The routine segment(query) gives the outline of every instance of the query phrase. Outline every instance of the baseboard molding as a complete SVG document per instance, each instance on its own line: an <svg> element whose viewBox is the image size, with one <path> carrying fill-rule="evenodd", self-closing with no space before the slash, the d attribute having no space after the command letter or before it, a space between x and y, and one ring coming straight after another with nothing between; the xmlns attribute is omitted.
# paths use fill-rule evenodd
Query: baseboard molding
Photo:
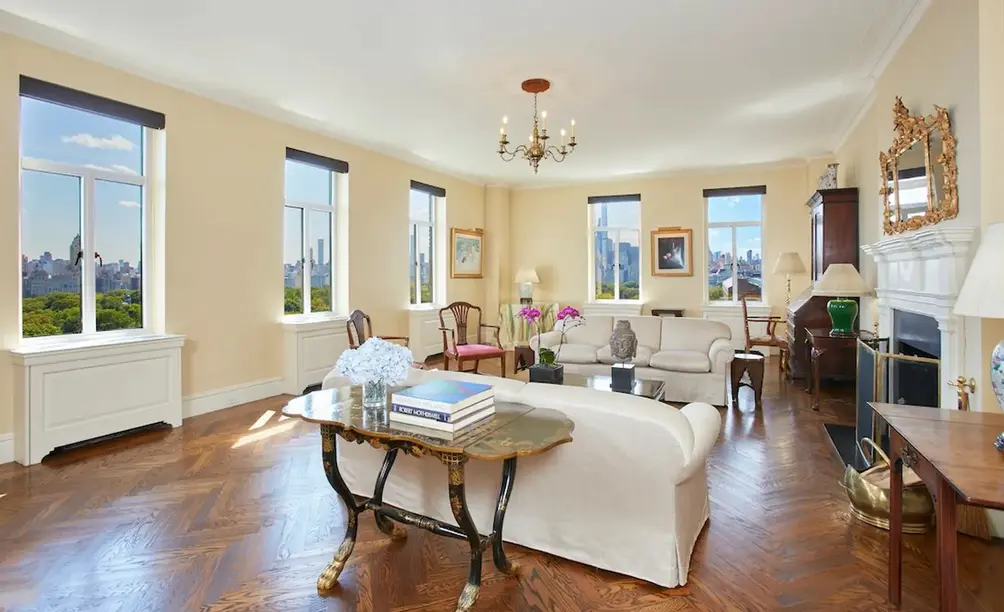
<svg viewBox="0 0 1004 612"><path fill-rule="evenodd" d="M14 461L14 437L12 433L0 434L0 465Z"/></svg>
<svg viewBox="0 0 1004 612"><path fill-rule="evenodd" d="M191 395L183 398L182 408L183 418L187 418L213 412L238 405L282 394L282 377L251 382Z"/></svg>

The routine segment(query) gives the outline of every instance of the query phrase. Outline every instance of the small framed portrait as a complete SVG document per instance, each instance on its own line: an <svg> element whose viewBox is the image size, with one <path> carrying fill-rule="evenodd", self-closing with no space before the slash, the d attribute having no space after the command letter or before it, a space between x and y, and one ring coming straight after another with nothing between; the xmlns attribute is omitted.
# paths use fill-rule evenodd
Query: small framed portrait
<svg viewBox="0 0 1004 612"><path fill-rule="evenodd" d="M656 276L693 276L692 230L678 227L664 227L651 231L651 275Z"/></svg>
<svg viewBox="0 0 1004 612"><path fill-rule="evenodd" d="M469 229L451 228L451 278L483 278L483 229Z"/></svg>

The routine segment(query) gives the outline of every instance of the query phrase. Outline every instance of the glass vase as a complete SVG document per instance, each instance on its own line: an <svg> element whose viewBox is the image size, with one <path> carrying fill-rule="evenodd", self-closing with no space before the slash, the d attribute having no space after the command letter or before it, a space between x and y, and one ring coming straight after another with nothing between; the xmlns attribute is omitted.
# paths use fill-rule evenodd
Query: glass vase
<svg viewBox="0 0 1004 612"><path fill-rule="evenodd" d="M386 408L387 402L387 387L383 380L367 381L363 386L363 406L369 408Z"/></svg>

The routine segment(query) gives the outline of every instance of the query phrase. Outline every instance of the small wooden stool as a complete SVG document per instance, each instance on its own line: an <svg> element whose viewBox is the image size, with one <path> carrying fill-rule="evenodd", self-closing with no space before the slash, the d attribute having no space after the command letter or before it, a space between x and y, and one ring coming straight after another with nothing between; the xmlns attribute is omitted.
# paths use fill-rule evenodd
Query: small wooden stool
<svg viewBox="0 0 1004 612"><path fill-rule="evenodd" d="M733 407L738 407L738 394L744 372L748 374L750 382L749 386L753 389L755 397L755 408L762 408L762 392L765 364L765 356L757 351L737 351L731 364L731 394Z"/></svg>

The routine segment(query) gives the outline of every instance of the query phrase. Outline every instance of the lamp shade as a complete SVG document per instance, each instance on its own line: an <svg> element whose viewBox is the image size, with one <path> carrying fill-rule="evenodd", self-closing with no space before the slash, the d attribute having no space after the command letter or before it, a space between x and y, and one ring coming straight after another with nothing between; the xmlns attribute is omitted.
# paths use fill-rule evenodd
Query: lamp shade
<svg viewBox="0 0 1004 612"><path fill-rule="evenodd" d="M773 269L773 274L781 274L792 275L805 273L806 269L798 253L796 252L784 252L779 254Z"/></svg>
<svg viewBox="0 0 1004 612"><path fill-rule="evenodd" d="M1004 285L1000 278L1000 266L1004 258L1004 223L995 223L988 226L982 237L981 243L965 279L954 308L954 313L958 315L985 318L1004 318Z"/></svg>
<svg viewBox="0 0 1004 612"><path fill-rule="evenodd" d="M517 271L514 282L517 283L540 283L539 278L535 269L536 268L522 268Z"/></svg>
<svg viewBox="0 0 1004 612"><path fill-rule="evenodd" d="M840 297L854 297L867 296L873 293L860 275L857 269L851 264L831 264L815 284L812 291L812 295L817 296Z"/></svg>

